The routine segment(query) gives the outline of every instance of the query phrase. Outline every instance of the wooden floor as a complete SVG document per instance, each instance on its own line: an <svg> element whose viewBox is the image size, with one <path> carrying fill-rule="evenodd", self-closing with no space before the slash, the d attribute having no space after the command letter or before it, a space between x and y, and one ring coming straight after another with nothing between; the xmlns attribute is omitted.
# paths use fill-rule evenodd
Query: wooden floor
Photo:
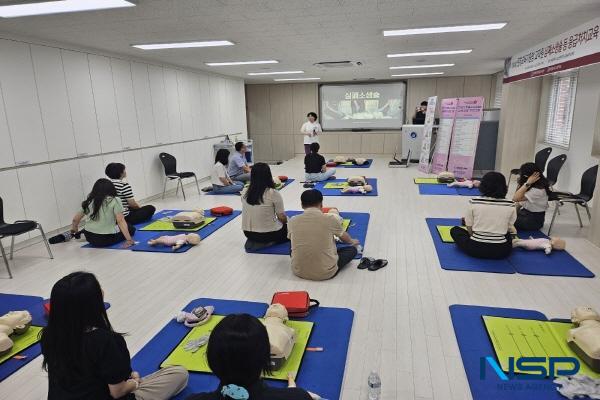
<svg viewBox="0 0 600 400"><path fill-rule="evenodd" d="M386 158L377 158L370 170L339 169L337 176L347 177L357 172L379 179L379 197L326 197L326 206L335 206L344 211L371 212L371 219L366 242L365 255L389 260L389 266L378 272L361 271L352 266L331 281L321 282L304 281L292 275L288 256L249 255L244 252L240 217L234 220L187 253L176 255L122 251L80 249L81 243L75 242L53 246L55 260L48 260L43 245L37 244L15 253L14 280L0 279L0 292L48 296L54 282L69 272L85 269L96 274L104 288L106 300L112 303L109 315L116 330L130 333L126 338L132 356L179 310L193 298L210 297L269 302L273 292L283 290L306 290L323 305L350 308L356 313L341 398L349 400L365 399L368 373L373 369L381 373L383 399L471 399L449 315L448 306L455 303L533 309L541 311L550 317L567 317L574 306L591 305L600 308L600 279L593 279L494 274L443 271L440 267L425 221L426 217L459 217L467 202L466 196L420 196L411 178L420 174L415 169L389 169ZM579 229L573 208L563 210L553 232L567 239L569 251L596 274L600 276L600 250L585 239L588 228ZM44 399L46 394L47 380L38 358L0 384L0 399ZM176 208L207 207L224 204L240 209L240 198L235 196L196 196L190 186L187 202L173 196L154 203L159 208ZM299 180L281 191L288 211L300 209L302 162L297 158L273 168L274 174L285 174Z"/></svg>

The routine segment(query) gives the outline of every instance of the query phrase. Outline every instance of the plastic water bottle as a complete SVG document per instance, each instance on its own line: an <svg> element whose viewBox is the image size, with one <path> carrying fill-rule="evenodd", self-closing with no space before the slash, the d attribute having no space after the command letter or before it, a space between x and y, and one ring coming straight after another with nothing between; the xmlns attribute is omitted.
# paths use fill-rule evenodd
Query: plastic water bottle
<svg viewBox="0 0 600 400"><path fill-rule="evenodd" d="M369 376L368 381L368 400L379 400L381 393L381 380L379 375L376 371L372 371Z"/></svg>

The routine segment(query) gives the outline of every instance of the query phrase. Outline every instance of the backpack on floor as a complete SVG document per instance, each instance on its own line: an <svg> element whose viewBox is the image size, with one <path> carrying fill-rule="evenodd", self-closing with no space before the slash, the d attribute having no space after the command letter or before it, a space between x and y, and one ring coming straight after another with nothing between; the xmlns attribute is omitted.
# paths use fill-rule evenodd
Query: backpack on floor
<svg viewBox="0 0 600 400"><path fill-rule="evenodd" d="M296 318L302 318L308 316L310 310L319 306L320 305L319 300L311 299L307 291L293 291L289 292L276 292L273 296L271 304L282 304L287 309L289 317Z"/></svg>
<svg viewBox="0 0 600 400"><path fill-rule="evenodd" d="M233 209L231 207L223 206L219 206L210 209L211 215L216 216L225 216L230 215L233 213Z"/></svg>

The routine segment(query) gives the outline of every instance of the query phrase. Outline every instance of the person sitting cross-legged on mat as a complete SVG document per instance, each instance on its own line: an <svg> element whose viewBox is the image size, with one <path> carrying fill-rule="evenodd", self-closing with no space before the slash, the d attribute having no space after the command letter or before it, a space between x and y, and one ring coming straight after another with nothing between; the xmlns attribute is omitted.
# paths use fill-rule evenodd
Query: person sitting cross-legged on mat
<svg viewBox="0 0 600 400"><path fill-rule="evenodd" d="M120 163L109 163L105 169L105 173L112 182L123 205L123 214L127 222L134 225L150 220L156 211L155 207L151 205L140 206L135 199L132 189L129 183L124 180L127 177L125 165Z"/></svg>
<svg viewBox="0 0 600 400"><path fill-rule="evenodd" d="M479 189L484 196L470 199L466 214L464 218L466 230L462 227L453 227L450 232L453 239L459 249L473 257L491 259L500 259L508 257L512 249L512 242L510 232L514 229L513 225L516 219L516 210L513 202L504 198L508 191L505 177L500 172L488 172L483 176Z"/></svg>
<svg viewBox="0 0 600 400"><path fill-rule="evenodd" d="M275 188L271 171L269 166L264 163L258 163L253 166L251 173L250 185L242 194L241 198L242 204L242 228L246 237L251 241L262 243L280 243L288 241L287 234L287 217L285 213L284 205L282 196Z"/></svg>
<svg viewBox="0 0 600 400"><path fill-rule="evenodd" d="M246 154L247 150L246 144L242 142L236 142L235 147L236 152L232 156L228 166L228 173L231 178L236 181L247 182L250 180L250 174L251 168L248 164L245 154Z"/></svg>
<svg viewBox="0 0 600 400"><path fill-rule="evenodd" d="M320 147L319 143L312 143L310 146L310 153L306 155L304 160L305 170L305 180L313 182L325 181L333 177L336 172L336 168L327 168L325 158L319 153Z"/></svg>
<svg viewBox="0 0 600 400"><path fill-rule="evenodd" d="M518 203L517 219L514 226L518 230L537 230L543 227L545 220L545 213L549 206L548 201L548 197L550 193L549 183L535 163L524 163L520 169L520 175L517 189L512 200Z"/></svg>
<svg viewBox="0 0 600 400"><path fill-rule="evenodd" d="M136 230L132 225L127 223L123 214L123 204L117 196L116 189L110 180L103 178L97 180L87 198L83 201L81 210L74 217L72 223L71 234L78 232L81 221L86 217L86 222L83 232L87 241L93 246L98 247L107 247L125 241L123 247L129 247L135 244L132 237Z"/></svg>
<svg viewBox="0 0 600 400"><path fill-rule="evenodd" d="M74 272L60 279L52 288L50 300L51 311L48 318L48 322L41 334L41 346L43 357L43 367L48 373L48 400L82 399L109 400L113 399L130 400L166 400L180 392L187 386L188 373L182 366L167 367L142 378L139 373L132 370L130 355L123 335L114 331L106 313L101 286L93 274L85 272Z"/></svg>
<svg viewBox="0 0 600 400"><path fill-rule="evenodd" d="M302 278L312 280L324 280L332 278L358 254L357 246L361 243L357 240L352 238L344 229L340 220L333 215L325 214L322 211L323 195L319 190L311 189L303 192L301 196L301 202L304 210L303 214L291 218L288 224L288 236L291 240L291 262L293 273ZM335 236L343 242L350 245L337 249L336 247Z"/></svg>
<svg viewBox="0 0 600 400"><path fill-rule="evenodd" d="M229 150L225 149L219 149L215 157L215 163L211 172L211 181L214 194L238 194L244 187L244 182L233 181L230 177L227 171L227 167L229 160Z"/></svg>
<svg viewBox="0 0 600 400"><path fill-rule="evenodd" d="M270 347L269 337L265 326L256 318L247 314L231 314L222 319L211 332L207 347L206 356L210 368L220 381L214 392L200 393L189 396L185 400L312 400L310 394L305 390L298 388L271 388L261 378L262 373L268 374L271 370Z"/></svg>

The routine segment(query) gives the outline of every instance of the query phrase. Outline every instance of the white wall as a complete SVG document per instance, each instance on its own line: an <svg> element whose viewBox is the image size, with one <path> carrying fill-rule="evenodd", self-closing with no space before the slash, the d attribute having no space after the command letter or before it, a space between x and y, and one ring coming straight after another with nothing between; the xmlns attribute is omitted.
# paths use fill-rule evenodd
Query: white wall
<svg viewBox="0 0 600 400"><path fill-rule="evenodd" d="M212 145L221 140L221 135L241 133L238 138L247 138L244 87L243 80L213 75L78 51L0 38L0 197L4 198L5 220L31 219L40 221L47 232L68 225L78 206L95 181L104 175L104 167L108 162L117 161L126 163L130 182L139 200L162 193L163 173L157 154L164 151L177 156L179 170L194 171L200 178L208 176L212 157ZM21 241L30 237L22 234Z"/></svg>
<svg viewBox="0 0 600 400"><path fill-rule="evenodd" d="M591 166L598 164L598 158L592 157L592 150L595 131L597 124L600 96L600 63L580 69L579 71L570 145L568 149L553 146L552 158L560 154L567 154L567 159L560 173L556 186L559 190L579 193L582 173ZM552 78L549 76L544 78L540 108L540 119L538 123L538 142L536 146L536 151L549 146L543 142L543 136L546 125L546 114L550 87Z"/></svg>

